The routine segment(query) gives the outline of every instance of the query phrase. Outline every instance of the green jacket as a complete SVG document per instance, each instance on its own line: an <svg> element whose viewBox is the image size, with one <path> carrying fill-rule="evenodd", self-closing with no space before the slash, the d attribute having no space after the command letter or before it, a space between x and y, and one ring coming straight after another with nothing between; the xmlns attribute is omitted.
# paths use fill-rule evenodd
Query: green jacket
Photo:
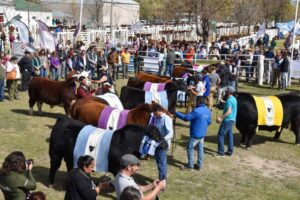
<svg viewBox="0 0 300 200"><path fill-rule="evenodd" d="M0 175L0 187L4 195L5 199L6 200L25 200L26 198L26 193L30 191L28 190L32 190L36 189L36 182L33 176L31 171L27 172L21 173L12 173L8 175Z"/></svg>

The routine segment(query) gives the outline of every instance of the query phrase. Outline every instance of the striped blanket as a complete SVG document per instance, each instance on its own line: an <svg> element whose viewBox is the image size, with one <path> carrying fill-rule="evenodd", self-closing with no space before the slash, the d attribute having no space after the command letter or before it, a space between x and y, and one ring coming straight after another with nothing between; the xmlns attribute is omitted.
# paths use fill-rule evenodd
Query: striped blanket
<svg viewBox="0 0 300 200"><path fill-rule="evenodd" d="M167 92L163 89L165 89L165 83L154 83L146 82L144 86L145 96L145 103L147 103L151 104L153 100L154 101L161 105L165 108L168 109L168 101Z"/></svg>
<svg viewBox="0 0 300 200"><path fill-rule="evenodd" d="M122 110L124 110L124 108L119 98L116 94L112 93L106 93L102 95L97 95L96 97L103 99L107 102L108 102L109 106Z"/></svg>
<svg viewBox="0 0 300 200"><path fill-rule="evenodd" d="M127 123L128 114L130 110L121 110L108 106L104 108L99 117L98 122L98 127L103 129L107 129L116 130L124 127Z"/></svg>
<svg viewBox="0 0 300 200"><path fill-rule="evenodd" d="M86 125L80 132L76 141L76 142L73 155L74 163L74 167L77 167L77 163L80 156L87 155L88 155L92 156L95 160L96 164L94 170L98 172L107 172L108 170L108 156L110 145L111 139L113 134L113 130L106 130L94 127L90 125Z"/></svg>

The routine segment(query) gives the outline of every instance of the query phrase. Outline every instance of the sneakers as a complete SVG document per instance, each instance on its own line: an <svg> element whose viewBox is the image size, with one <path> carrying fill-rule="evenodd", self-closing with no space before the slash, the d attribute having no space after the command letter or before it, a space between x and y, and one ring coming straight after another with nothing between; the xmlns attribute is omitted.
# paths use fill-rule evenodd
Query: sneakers
<svg viewBox="0 0 300 200"><path fill-rule="evenodd" d="M198 171L202 170L201 169L201 167L197 165L194 165L194 169Z"/></svg>
<svg viewBox="0 0 300 200"><path fill-rule="evenodd" d="M225 155L231 157L233 156L233 154L229 152L226 152Z"/></svg>
<svg viewBox="0 0 300 200"><path fill-rule="evenodd" d="M192 171L195 169L193 168L192 168L186 165L182 166L180 168L181 171Z"/></svg>

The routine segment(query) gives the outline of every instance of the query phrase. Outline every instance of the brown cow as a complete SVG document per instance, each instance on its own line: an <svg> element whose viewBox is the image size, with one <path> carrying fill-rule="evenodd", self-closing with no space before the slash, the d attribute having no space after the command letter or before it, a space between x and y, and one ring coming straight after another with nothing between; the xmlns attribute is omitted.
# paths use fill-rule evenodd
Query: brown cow
<svg viewBox="0 0 300 200"><path fill-rule="evenodd" d="M80 121L86 124L89 124L97 127L98 125L98 120L101 113L106 106L102 100L98 98L92 97L93 98L88 98L78 99L71 107L71 116L72 118ZM143 126L148 125L150 119L151 113L153 109L151 108L157 103L153 102L152 104L142 104L138 106L134 109L130 110L128 114L127 124L132 124L141 125ZM166 110L164 110L164 112L171 116L173 116Z"/></svg>
<svg viewBox="0 0 300 200"><path fill-rule="evenodd" d="M153 83L165 83L172 82L172 80L171 79L166 77L162 77L155 75L149 74L144 72L141 72L137 73L137 74L136 78L143 81L147 81Z"/></svg>
<svg viewBox="0 0 300 200"><path fill-rule="evenodd" d="M29 105L30 109L29 114L33 116L33 107L37 101L38 111L41 112L42 110L42 103L44 103L48 104L52 106L63 104L66 115L69 115L70 107L72 100L76 100L75 92L76 88L75 81L76 78L69 78L68 80L64 81L55 81L44 78L38 77L33 77L29 84L28 90L29 98Z"/></svg>
<svg viewBox="0 0 300 200"><path fill-rule="evenodd" d="M182 78L182 77L185 73L189 73L193 74L196 72L190 68L182 66L175 66L172 74L172 77L177 78Z"/></svg>

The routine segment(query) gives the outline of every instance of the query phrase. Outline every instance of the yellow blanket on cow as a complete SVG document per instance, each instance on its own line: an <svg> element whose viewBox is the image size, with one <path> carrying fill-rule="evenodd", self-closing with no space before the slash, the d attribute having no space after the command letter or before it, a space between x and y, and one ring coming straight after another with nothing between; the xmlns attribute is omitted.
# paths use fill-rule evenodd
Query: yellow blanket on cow
<svg viewBox="0 0 300 200"><path fill-rule="evenodd" d="M283 108L280 99L275 96L260 97L252 95L255 101L258 113L258 126L260 125L273 126L280 126L282 125L283 117Z"/></svg>

